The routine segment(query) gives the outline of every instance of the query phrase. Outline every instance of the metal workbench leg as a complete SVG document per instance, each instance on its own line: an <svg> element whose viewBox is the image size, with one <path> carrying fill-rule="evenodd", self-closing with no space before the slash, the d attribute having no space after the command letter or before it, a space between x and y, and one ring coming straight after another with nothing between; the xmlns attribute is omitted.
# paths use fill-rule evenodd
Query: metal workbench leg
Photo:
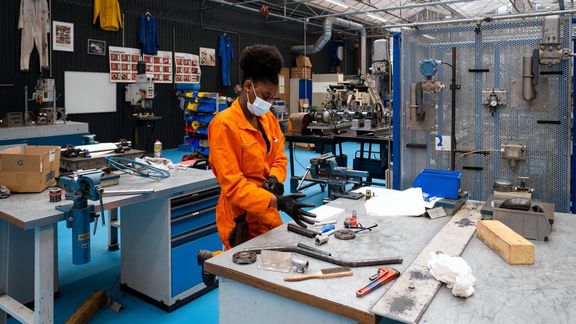
<svg viewBox="0 0 576 324"><path fill-rule="evenodd" d="M294 156L294 143L292 142L288 142L289 151L290 167L290 176L293 177L295 176Z"/></svg>
<svg viewBox="0 0 576 324"><path fill-rule="evenodd" d="M118 238L118 210L119 209L115 208L108 211L109 216L108 227L108 250L111 251L115 251L119 249Z"/></svg>
<svg viewBox="0 0 576 324"><path fill-rule="evenodd" d="M54 238L56 223L44 226L35 228L35 250L34 279L35 295L34 303L35 307L34 312L34 323L53 323L54 307Z"/></svg>

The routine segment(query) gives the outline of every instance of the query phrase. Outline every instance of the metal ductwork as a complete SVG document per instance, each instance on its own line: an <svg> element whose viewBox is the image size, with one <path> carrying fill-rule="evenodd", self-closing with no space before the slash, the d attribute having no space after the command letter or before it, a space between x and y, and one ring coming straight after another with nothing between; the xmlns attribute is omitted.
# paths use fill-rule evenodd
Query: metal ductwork
<svg viewBox="0 0 576 324"><path fill-rule="evenodd" d="M324 32L316 42L314 45L297 45L291 47L291 51L296 54L314 54L320 51L330 41L332 34L332 27L339 27L343 29L356 31L360 34L361 40L360 48L361 64L361 74L366 74L366 31L363 25L358 23L352 22L344 19L332 17L327 17L324 23Z"/></svg>

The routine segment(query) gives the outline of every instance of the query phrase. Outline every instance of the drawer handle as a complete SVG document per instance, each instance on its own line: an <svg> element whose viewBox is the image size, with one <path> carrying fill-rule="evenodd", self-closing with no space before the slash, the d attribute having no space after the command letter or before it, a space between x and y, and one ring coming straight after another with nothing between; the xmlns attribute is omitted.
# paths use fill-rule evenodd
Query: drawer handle
<svg viewBox="0 0 576 324"><path fill-rule="evenodd" d="M191 218L196 217L202 214L205 214L210 212L215 211L216 208L214 207L211 207L204 209L188 214L181 216L177 218L173 218L171 221L172 224L175 223L186 220Z"/></svg>
<svg viewBox="0 0 576 324"><path fill-rule="evenodd" d="M175 246L181 245L187 242L202 238L217 232L217 227L215 223L202 227L180 235L171 239L172 248L177 247Z"/></svg>

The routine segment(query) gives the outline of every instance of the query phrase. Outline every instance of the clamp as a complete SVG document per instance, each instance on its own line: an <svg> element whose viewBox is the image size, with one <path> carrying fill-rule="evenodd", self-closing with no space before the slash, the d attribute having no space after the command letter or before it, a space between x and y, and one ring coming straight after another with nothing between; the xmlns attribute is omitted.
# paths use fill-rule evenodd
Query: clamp
<svg viewBox="0 0 576 324"><path fill-rule="evenodd" d="M400 276L400 274L397 270L390 268L382 266L378 268L378 273L369 277L370 283L361 289L357 290L356 295L359 298L363 297L372 292L378 288L393 280Z"/></svg>

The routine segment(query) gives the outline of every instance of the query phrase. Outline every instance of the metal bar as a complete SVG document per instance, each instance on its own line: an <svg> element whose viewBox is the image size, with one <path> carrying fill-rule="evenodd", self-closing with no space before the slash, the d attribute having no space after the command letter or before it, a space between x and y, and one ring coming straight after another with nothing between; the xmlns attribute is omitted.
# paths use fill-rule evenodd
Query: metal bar
<svg viewBox="0 0 576 324"><path fill-rule="evenodd" d="M55 224L51 224L44 226L35 228L35 252L34 275L34 323L53 323L54 317L54 240Z"/></svg>
<svg viewBox="0 0 576 324"><path fill-rule="evenodd" d="M118 221L118 208L114 208L114 209L109 210L108 214L109 214L108 238L108 250L111 251L115 251L119 249L118 236L118 227L112 225Z"/></svg>
<svg viewBox="0 0 576 324"><path fill-rule="evenodd" d="M22 323L28 323L32 324L34 319L34 312L16 300L11 297L7 295L0 295L0 310L3 310L11 315L13 318Z"/></svg>
<svg viewBox="0 0 576 324"><path fill-rule="evenodd" d="M401 82L401 33L397 32L393 34L393 87L393 145L393 189L400 189L401 161L400 159L401 149L401 109L402 105L401 100L402 83Z"/></svg>
<svg viewBox="0 0 576 324"><path fill-rule="evenodd" d="M316 19L328 17L332 17L354 15L372 13L387 11L418 8L441 5L447 5L455 3L470 2L474 0L450 0L448 1L428 2L409 5L404 5L387 7L374 9L356 11L352 12L347 12L335 13L310 17L310 19Z"/></svg>
<svg viewBox="0 0 576 324"><path fill-rule="evenodd" d="M576 9L572 9L568 10L545 11L537 12L512 15L489 16L473 18L458 19L437 21L421 22L417 22L405 24L391 24L379 26L380 28L387 29L391 28L412 27L418 27L434 25L443 25L459 23L466 23L475 22L479 23L484 22L488 22L502 20L537 17L555 15L562 15L567 14L576 13Z"/></svg>
<svg viewBox="0 0 576 324"><path fill-rule="evenodd" d="M3 266L0 267L0 295L6 294L7 290L8 269L8 259L9 251L8 253L9 246L8 229L9 223L0 219L0 262ZM7 320L7 314L0 307L0 324L6 324Z"/></svg>
<svg viewBox="0 0 576 324"><path fill-rule="evenodd" d="M451 147L450 145L451 151L451 170L455 170L456 164L456 148L457 144L456 139L456 94L457 87L456 80L456 48L452 46L452 67L451 65L452 73L452 80L451 85L452 83L451 96Z"/></svg>
<svg viewBox="0 0 576 324"><path fill-rule="evenodd" d="M561 10L565 10L565 5L564 0L558 0L559 8Z"/></svg>
<svg viewBox="0 0 576 324"><path fill-rule="evenodd" d="M134 189L132 190L106 190L102 192L102 196L106 197L107 196L114 196L129 195L150 194L155 192L155 189Z"/></svg>
<svg viewBox="0 0 576 324"><path fill-rule="evenodd" d="M571 203L570 210L573 214L576 213L576 158L573 157L576 151L576 141L572 139L572 162L571 160L572 165L570 173L571 177L570 186L570 193ZM572 134L573 136L576 129L576 118L572 118ZM576 93L576 78L572 78L572 93ZM576 58L574 58L574 62L572 66L573 75L576 75ZM576 54L576 40L573 39L573 49ZM576 99L572 104L572 110L576 109ZM572 19L572 24L576 24L576 19Z"/></svg>

